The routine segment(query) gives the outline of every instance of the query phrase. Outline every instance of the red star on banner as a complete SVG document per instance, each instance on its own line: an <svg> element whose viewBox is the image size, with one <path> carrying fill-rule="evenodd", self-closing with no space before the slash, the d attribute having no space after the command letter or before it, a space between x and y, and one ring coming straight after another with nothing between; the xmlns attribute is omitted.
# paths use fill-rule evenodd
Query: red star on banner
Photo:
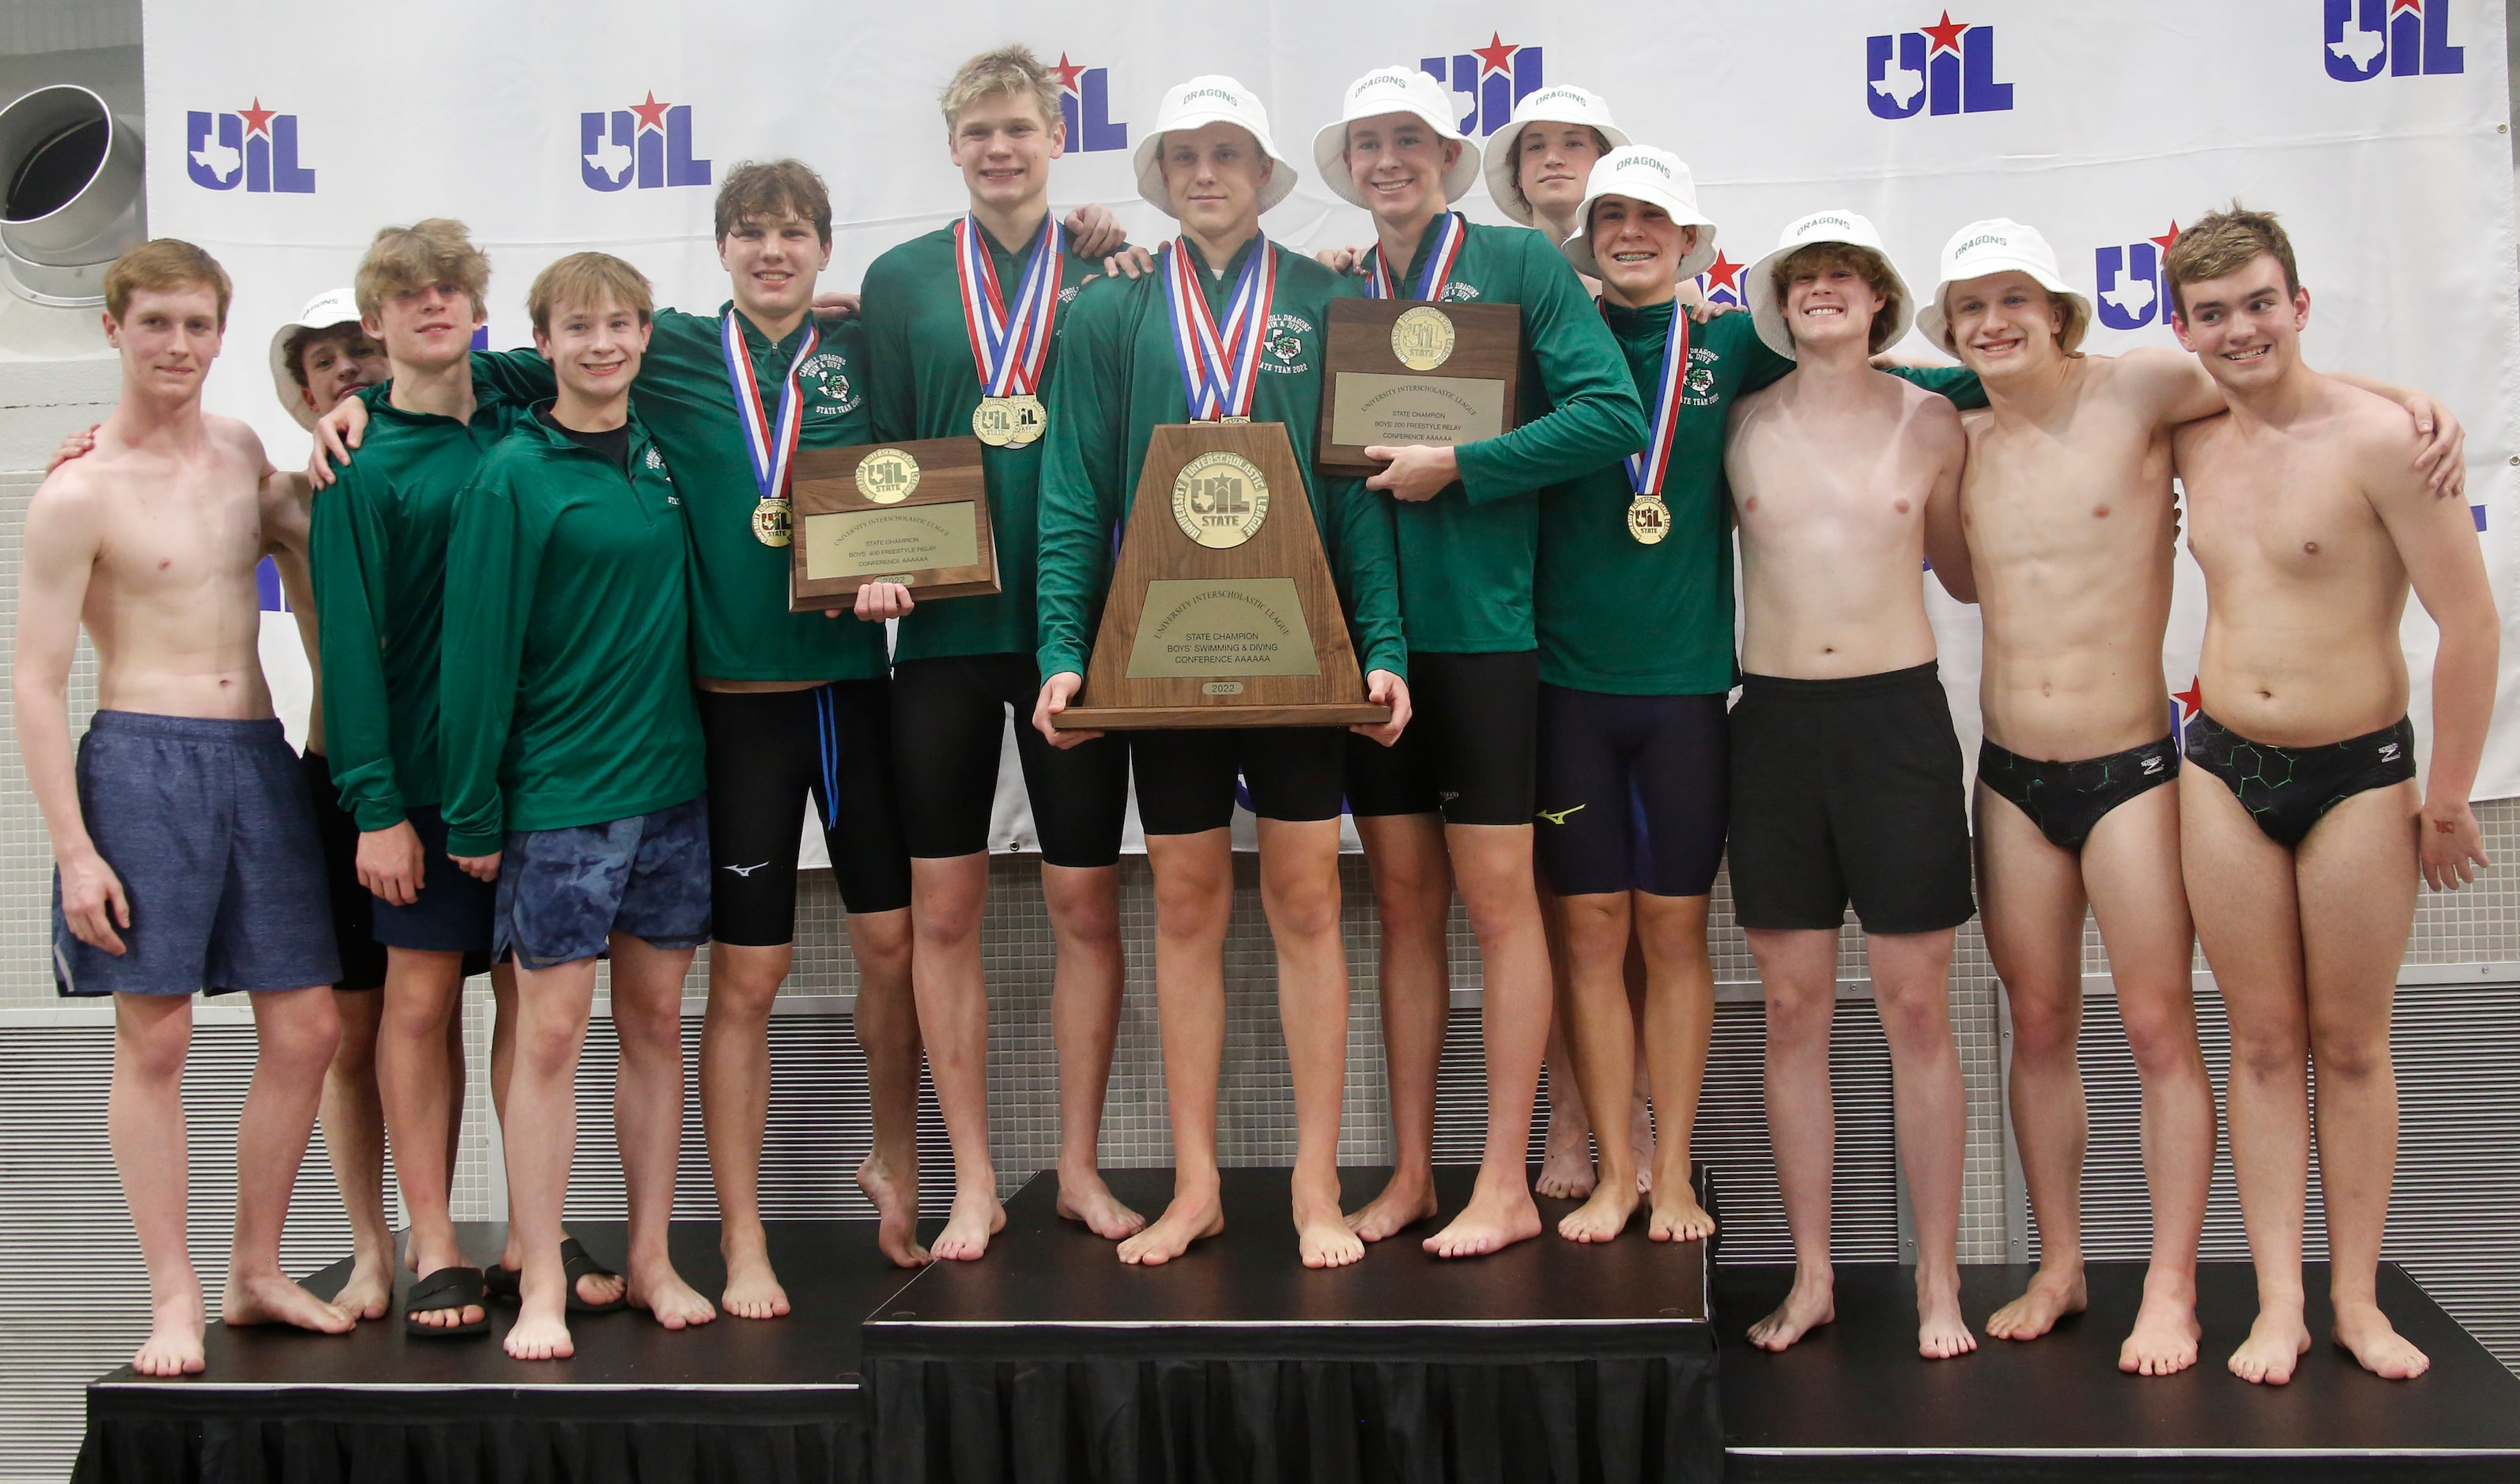
<svg viewBox="0 0 2520 1484"><path fill-rule="evenodd" d="M1056 69L1058 74L1058 85L1063 92L1080 92L1079 79L1086 67L1071 64L1063 51Z"/></svg>
<svg viewBox="0 0 2520 1484"><path fill-rule="evenodd" d="M1472 49L1481 62L1480 75L1484 78L1488 73L1508 71L1510 55L1521 49L1520 45L1501 43L1501 33L1492 31L1492 39L1487 47Z"/></svg>
<svg viewBox="0 0 2520 1484"><path fill-rule="evenodd" d="M2191 679L2191 686L2185 691L2173 694L2173 698L2182 706L2183 715L2192 717L2202 712L2201 676Z"/></svg>
<svg viewBox="0 0 2520 1484"><path fill-rule="evenodd" d="M2180 225L2174 220L2165 234L2147 239L2165 254L2169 251L2180 234Z"/></svg>
<svg viewBox="0 0 2520 1484"><path fill-rule="evenodd" d="M2411 10L2421 14L2421 0L2392 0L2390 14L2393 19L2399 12Z"/></svg>
<svg viewBox="0 0 2520 1484"><path fill-rule="evenodd" d="M1947 50L1958 53L1959 34L1969 27L1967 23L1952 22L1947 10L1942 13L1940 23L1919 28L1932 39L1928 56Z"/></svg>
<svg viewBox="0 0 2520 1484"><path fill-rule="evenodd" d="M1718 256L1703 273L1710 289L1717 288L1732 289L1736 293L1740 292L1737 277L1744 265L1732 262L1720 249Z"/></svg>
<svg viewBox="0 0 2520 1484"><path fill-rule="evenodd" d="M663 114L670 106L656 101L651 88L647 94L644 104L633 106L631 111L637 117L639 131L653 130L663 132Z"/></svg>
<svg viewBox="0 0 2520 1484"><path fill-rule="evenodd" d="M239 112L246 125L246 132L248 136L258 133L270 137L269 121L277 112L261 109L257 95L251 107Z"/></svg>

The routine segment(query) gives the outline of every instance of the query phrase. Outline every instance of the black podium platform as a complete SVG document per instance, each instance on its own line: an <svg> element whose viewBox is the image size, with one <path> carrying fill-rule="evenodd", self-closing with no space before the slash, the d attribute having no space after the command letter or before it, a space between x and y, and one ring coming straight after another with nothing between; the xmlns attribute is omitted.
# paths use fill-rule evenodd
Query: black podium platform
<svg viewBox="0 0 2520 1484"><path fill-rule="evenodd" d="M1300 1267L1284 1170L1225 1171L1226 1231L1170 1264L1146 1270L1117 1263L1112 1246L1054 1213L1055 1182L1038 1178L1013 1199L989 1262L931 1265L865 1326L876 1475L890 1484L994 1479L1037 1481L1275 1480L1704 1480L1719 1478L1722 1465L1704 1244L1651 1243L1639 1223L1622 1241L1586 1247L1547 1236L1486 1257L1449 1261L1429 1257L1418 1243L1467 1201L1474 1170L1438 1171L1439 1217L1370 1248L1360 1264L1315 1272ZM1150 1215L1170 1196L1170 1170L1113 1173L1114 1192ZM1378 1190L1384 1171L1343 1171L1351 1209ZM1543 1201L1551 1225L1573 1203Z"/></svg>

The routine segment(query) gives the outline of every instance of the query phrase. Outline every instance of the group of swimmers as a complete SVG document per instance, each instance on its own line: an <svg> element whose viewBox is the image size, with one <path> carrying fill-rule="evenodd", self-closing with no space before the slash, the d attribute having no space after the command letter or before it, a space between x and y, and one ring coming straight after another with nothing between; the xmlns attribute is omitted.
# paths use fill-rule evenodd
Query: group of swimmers
<svg viewBox="0 0 2520 1484"><path fill-rule="evenodd" d="M26 520L15 681L22 746L58 861L57 971L65 993L114 996L118 1039L109 1127L153 1283L144 1373L200 1370L204 1305L185 1251L181 1077L194 990L251 991L261 1048L241 1135L238 1235L222 1314L338 1333L392 1308L398 1268L382 1199L385 1136L411 1226L402 1322L415 1337L483 1334L494 1299L518 1302L509 1354L568 1356L568 1315L630 1305L668 1327L788 1313L758 1216L769 1008L792 959L799 808L816 809L847 914L877 1137L859 1175L894 1262L979 1259L1004 1222L987 1130L986 836L1006 716L1013 712L1057 957L1060 1209L1136 1264L1164 1264L1222 1228L1215 1135L1237 784L1252 808L1297 1113L1293 1217L1305 1265L1335 1268L1438 1216L1430 1163L1451 899L1461 894L1481 955L1489 1122L1475 1193L1422 1247L1469 1258L1542 1234L1525 1157L1544 1058L1554 1068L1545 1192L1586 1196L1556 1227L1573 1240L1704 1238L1688 1147L1714 1019L1708 903L1722 861L1767 994L1767 1102L1798 1278L1752 1339L1780 1350L1831 1318L1829 1034L1844 913L1855 908L1892 1057L1925 1357L1973 1349L1957 1272L1965 1107L1947 997L1955 929L1978 912L2013 1012L2012 1115L2043 1242L2039 1275L1987 1329L2028 1340L2085 1303L2075 1208L2086 1126L2075 1065L2085 911L2095 913L2142 1082L2154 1255L2123 1368L2167 1374L2197 1358L2194 1277L2216 1125L2188 985L2199 938L2232 1023L2230 1129L2262 1307L2230 1369L2280 1383L2305 1348L2301 1236L2315 1061L2338 1342L2384 1376L2424 1369L2372 1295L2396 1133L2387 1011L2420 878L2449 889L2486 864L2468 798L2495 695L2498 620L2462 490L2459 425L2424 395L2302 363L2310 298L2274 218L2234 206L2191 223L2164 261L2181 352L2082 353L2091 309L2034 228L1997 218L1956 232L1920 296L1853 210L1807 214L1746 272L1747 311L1698 301L1717 234L1679 157L1630 140L1583 88L1537 90L1482 153L1415 67L1369 71L1315 139L1311 166L1372 220L1372 246L1305 257L1261 229L1298 177L1248 89L1214 74L1170 89L1135 156L1141 195L1181 226L1156 251L1125 246L1107 210L1051 213L1048 169L1065 146L1054 71L1013 46L966 63L941 99L968 213L878 257L856 302L816 295L832 241L824 183L794 159L738 166L718 189L714 233L732 295L713 315L660 309L628 262L575 252L532 284L533 349L477 354L490 264L454 220L381 230L354 278L273 337L275 384L318 443L306 475L277 472L246 426L200 411L230 285L198 247L156 240L110 273L104 325L124 363L123 399L36 493ZM1053 725L1079 691L1151 430L1216 419L1283 425L1332 573L1380 725L1096 734ZM869 582L846 612L788 611L788 468L795 450L962 435L1023 396L1041 413L984 455L1001 593L943 601ZM1517 305L1523 361L1515 426L1476 443L1380 448L1362 481L1314 468L1330 302L1353 295ZM1156 897L1155 972L1177 1187L1151 1221L1114 1198L1095 1161L1122 989L1117 859L1133 783ZM1335 1169L1350 998L1336 854L1353 816L1372 877L1396 1169L1374 1199L1343 1212ZM622 1056L615 1115L632 1212L625 1274L608 1272L562 1229L577 1066L603 956ZM489 968L512 1225L497 1264L468 1262L448 1213L466 974ZM665 1244L682 1113L681 985L710 943L698 1079L728 1281L714 1305L677 1274ZM319 1103L357 1240L348 1285L325 1301L281 1272L277 1237ZM289 751L257 662L255 563L277 559L320 683L304 759ZM1975 825L1924 602L1925 570L1985 618ZM2160 664L2181 517L2208 586L2199 708L2176 736ZM939 1234L919 1241L914 1112L922 1056L953 1145L954 1201ZM2399 621L2410 584L2440 628L2429 770L2418 789ZM98 651L100 710L73 751L65 690L82 623ZM1959 366L1889 365L1912 324ZM1454 210L1483 171L1510 228Z"/></svg>

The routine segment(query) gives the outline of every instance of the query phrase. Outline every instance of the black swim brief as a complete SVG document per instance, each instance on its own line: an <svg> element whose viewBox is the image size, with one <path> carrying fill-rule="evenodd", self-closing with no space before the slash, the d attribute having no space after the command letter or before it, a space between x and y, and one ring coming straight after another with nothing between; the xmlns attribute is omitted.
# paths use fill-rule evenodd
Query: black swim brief
<svg viewBox="0 0 2520 1484"><path fill-rule="evenodd" d="M2199 710L2185 724L2186 760L2222 778L2269 838L2288 847L2297 846L2325 813L2354 794L2414 779L2413 735L2409 719L2353 739L2323 745L2289 747L2250 741Z"/></svg>
<svg viewBox="0 0 2520 1484"><path fill-rule="evenodd" d="M2156 742L2100 757L2075 761L2044 761L2023 757L1989 741L1982 741L1978 769L1979 782L2020 809L2054 846L2078 854L2098 822L2113 809L2150 789L2175 779L2180 765L2177 736L2167 735Z"/></svg>

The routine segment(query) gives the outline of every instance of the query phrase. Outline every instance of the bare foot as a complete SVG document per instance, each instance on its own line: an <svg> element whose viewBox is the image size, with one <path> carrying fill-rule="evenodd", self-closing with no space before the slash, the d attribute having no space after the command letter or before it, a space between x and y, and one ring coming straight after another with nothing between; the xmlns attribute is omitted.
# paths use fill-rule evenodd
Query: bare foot
<svg viewBox="0 0 2520 1484"><path fill-rule="evenodd" d="M1470 1201L1450 1225L1422 1241L1423 1250L1439 1257L1450 1258L1489 1254L1541 1234L1542 1224L1538 1210L1518 1172L1508 1181L1494 1180L1483 1170Z"/></svg>
<svg viewBox="0 0 2520 1484"><path fill-rule="evenodd" d="M914 1269L925 1266L932 1256L917 1236L918 1209L916 1169L906 1179L897 1176L872 1153L859 1166L856 1176L858 1187L878 1211L878 1246L883 1255L897 1266Z"/></svg>
<svg viewBox="0 0 2520 1484"><path fill-rule="evenodd" d="M1225 1229L1219 1195L1211 1191L1197 1195L1177 1195L1155 1222L1119 1244L1116 1253L1122 1262L1133 1265L1159 1266L1181 1256L1192 1242L1219 1235Z"/></svg>
<svg viewBox="0 0 2520 1484"><path fill-rule="evenodd" d="M1434 1217L1439 1209L1430 1177L1410 1177L1406 1182L1397 1174L1370 1202L1345 1218L1345 1224L1363 1243L1381 1241L1412 1226ZM1589 1162L1584 1166L1589 1175Z"/></svg>
<svg viewBox="0 0 2520 1484"><path fill-rule="evenodd" d="M782 1318L790 1312L789 1302L764 1251L748 1249L724 1255L727 1278L721 1300L726 1312L735 1317L759 1320Z"/></svg>
<svg viewBox="0 0 2520 1484"><path fill-rule="evenodd" d="M1554 1198L1580 1198L1591 1195L1597 1182L1590 1145L1591 1130L1587 1121L1553 1105L1550 1111L1543 1165L1533 1187L1539 1194Z"/></svg>
<svg viewBox="0 0 2520 1484"><path fill-rule="evenodd" d="M562 1312L543 1312L536 1304L526 1303L505 1337L504 1348L511 1358L522 1361L566 1360L573 1355L573 1342Z"/></svg>
<svg viewBox="0 0 2520 1484"><path fill-rule="evenodd" d="M2052 1271L2043 1266L2034 1276L2022 1295L1999 1309L1986 1323L1989 1336L2024 1342L2047 1334L2063 1316L2083 1312L2088 1306L2087 1285L2082 1268L2078 1262L2069 1270Z"/></svg>
<svg viewBox="0 0 2520 1484"><path fill-rule="evenodd" d="M580 1275L573 1284L578 1300L584 1304L602 1307L622 1299L627 1290L627 1282L620 1274L598 1270ZM521 1251L516 1237L511 1235L497 1267L513 1282L520 1282ZM518 1302L517 1289L512 1286L506 1302ZM563 1238L570 1235L563 1230Z"/></svg>
<svg viewBox="0 0 2520 1484"><path fill-rule="evenodd" d="M1148 1219L1116 1198L1098 1172L1088 1171L1072 1176L1062 1169L1058 1174L1059 1192L1054 1208L1061 1218L1081 1223L1101 1238L1117 1241L1145 1229Z"/></svg>
<svg viewBox="0 0 2520 1484"><path fill-rule="evenodd" d="M351 1274L331 1302L359 1320L372 1321L383 1318L391 1301L394 1283L394 1268L390 1252L377 1259L363 1253L354 1253Z"/></svg>
<svg viewBox="0 0 2520 1484"><path fill-rule="evenodd" d="M2197 1363L2202 1328L2195 1318L2192 1285L2172 1292L2156 1293L2149 1282L2134 1327L2120 1349L2119 1368L2123 1372L2152 1376L2169 1375L2190 1368Z"/></svg>
<svg viewBox="0 0 2520 1484"><path fill-rule="evenodd" d="M1975 1351L1978 1342L1960 1313L1958 1277L1955 1270L1950 1277L1938 1280L1919 1275L1917 1283L1919 1323L1918 1353L1929 1361L1952 1358Z"/></svg>
<svg viewBox="0 0 2520 1484"><path fill-rule="evenodd" d="M2396 1331L2386 1316L2373 1304L2339 1305L2333 1334L2334 1342L2351 1352L2365 1370L2386 1379L2401 1380L2421 1376L2429 1368L2429 1358Z"/></svg>
<svg viewBox="0 0 2520 1484"><path fill-rule="evenodd" d="M356 1324L351 1314L320 1298L281 1273L240 1278L232 1273L222 1300L222 1320L231 1327L270 1324L285 1324L318 1332L336 1334L348 1332Z"/></svg>
<svg viewBox="0 0 2520 1484"><path fill-rule="evenodd" d="M1710 1238L1718 1229L1714 1219L1700 1204L1686 1182L1671 1182L1652 1198L1649 1238L1653 1240L1683 1242Z"/></svg>
<svg viewBox="0 0 2520 1484"><path fill-rule="evenodd" d="M1308 1193L1302 1181L1296 1181L1291 1212L1298 1232L1300 1260L1309 1269L1345 1267L1363 1259L1365 1239L1347 1224L1339 1209L1339 1193L1334 1176Z"/></svg>
<svg viewBox="0 0 2520 1484"><path fill-rule="evenodd" d="M151 1333L130 1361L134 1371L143 1375L163 1376L202 1372L204 1369L203 1338L205 1324L201 1295L188 1285L187 1292L154 1307Z"/></svg>
<svg viewBox="0 0 2520 1484"><path fill-rule="evenodd" d="M1639 1192L1649 1192L1653 1188L1655 1138L1646 1095L1641 1092L1632 1099L1631 1141L1637 1169L1636 1183Z"/></svg>
<svg viewBox="0 0 2520 1484"><path fill-rule="evenodd" d="M2313 1340L2297 1307L2278 1310L2262 1308L2246 1340L2233 1352L2227 1365L2232 1373L2252 1383L2285 1385L2291 1378L2300 1356L2308 1351Z"/></svg>
<svg viewBox="0 0 2520 1484"><path fill-rule="evenodd" d="M1560 1237L1573 1241L1589 1243L1612 1241L1625 1230L1641 1200L1633 1182L1603 1180L1588 1201L1559 1220L1556 1231Z"/></svg>
<svg viewBox="0 0 2520 1484"><path fill-rule="evenodd" d="M1792 1346L1812 1330L1834 1321L1832 1275L1806 1280L1800 1273L1782 1305L1752 1326L1746 1335L1757 1348L1778 1353Z"/></svg>
<svg viewBox="0 0 2520 1484"><path fill-rule="evenodd" d="M659 1326L672 1331L709 1323L716 1317L716 1309L668 1265L655 1274L630 1284L628 1298L631 1307L648 1310Z"/></svg>
<svg viewBox="0 0 2520 1484"><path fill-rule="evenodd" d="M969 1261L984 1256L991 1238L1005 1224L1004 1207L992 1192L959 1192L950 1209L947 1224L930 1248L931 1255L939 1260Z"/></svg>

